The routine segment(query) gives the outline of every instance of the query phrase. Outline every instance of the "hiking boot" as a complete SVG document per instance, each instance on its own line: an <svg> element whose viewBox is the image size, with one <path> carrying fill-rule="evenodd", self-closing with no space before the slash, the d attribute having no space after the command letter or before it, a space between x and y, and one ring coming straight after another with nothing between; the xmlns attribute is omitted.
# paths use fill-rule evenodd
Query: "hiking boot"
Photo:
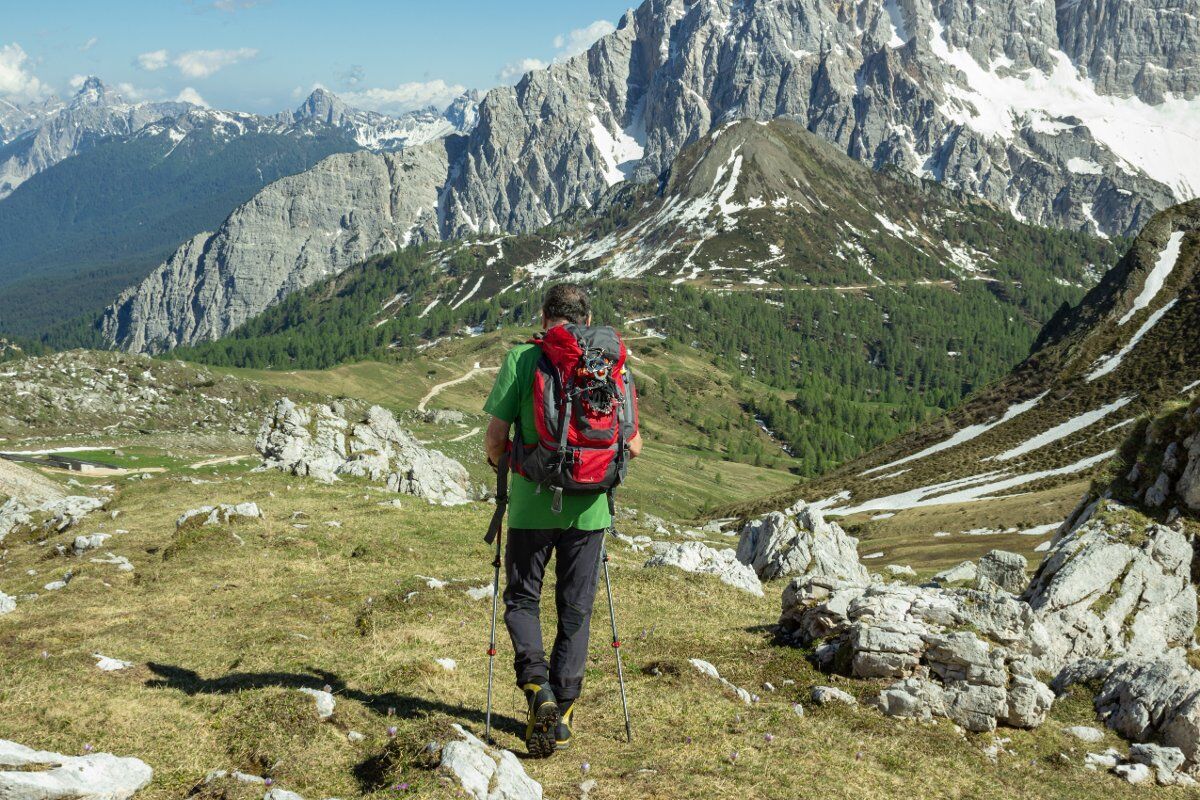
<svg viewBox="0 0 1200 800"><path fill-rule="evenodd" d="M560 711L552 690L545 684L529 683L523 687L529 707L526 734L526 745L530 756L536 758L549 758L555 751L555 734L559 721Z"/></svg>
<svg viewBox="0 0 1200 800"><path fill-rule="evenodd" d="M555 740L555 744L556 750L565 750L570 748L573 735L573 714L575 707L575 700L569 700L563 702L560 706L560 718L556 729Z"/></svg>

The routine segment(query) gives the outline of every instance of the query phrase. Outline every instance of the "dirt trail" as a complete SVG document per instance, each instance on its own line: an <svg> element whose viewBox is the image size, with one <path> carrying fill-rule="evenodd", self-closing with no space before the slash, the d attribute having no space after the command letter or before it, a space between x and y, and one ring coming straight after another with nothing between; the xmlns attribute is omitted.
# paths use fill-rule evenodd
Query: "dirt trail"
<svg viewBox="0 0 1200 800"><path fill-rule="evenodd" d="M237 455L235 456L220 457L202 461L189 465L189 469L196 469L232 463L253 457L249 455Z"/></svg>
<svg viewBox="0 0 1200 800"><path fill-rule="evenodd" d="M427 410L428 403L444 390L452 386L467 382L478 374L498 371L500 367L481 367L477 361L471 370L458 378L436 385L422 398L417 407L418 411L423 412Z"/></svg>

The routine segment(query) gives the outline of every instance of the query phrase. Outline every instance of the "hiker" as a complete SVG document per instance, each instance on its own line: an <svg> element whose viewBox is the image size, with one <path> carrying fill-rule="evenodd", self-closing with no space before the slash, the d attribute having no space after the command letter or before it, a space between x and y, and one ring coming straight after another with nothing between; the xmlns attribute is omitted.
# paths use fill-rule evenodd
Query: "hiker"
<svg viewBox="0 0 1200 800"><path fill-rule="evenodd" d="M530 755L544 758L570 746L576 702L580 695L589 641L589 629L605 533L612 523L612 489L623 479L628 460L639 455L643 444L637 429L637 402L632 377L624 365L627 351L613 328L592 325L590 302L583 287L559 283L548 290L542 308L542 334L508 352L483 410L492 416L486 435L487 458L494 469L508 458L512 473L508 512L509 536L505 549L504 619L512 641L517 685L523 689L530 707L525 739ZM544 575L552 554L555 558L557 631L550 659L547 664L540 621L540 600ZM574 388L577 398L563 428L559 423L561 405Z"/></svg>

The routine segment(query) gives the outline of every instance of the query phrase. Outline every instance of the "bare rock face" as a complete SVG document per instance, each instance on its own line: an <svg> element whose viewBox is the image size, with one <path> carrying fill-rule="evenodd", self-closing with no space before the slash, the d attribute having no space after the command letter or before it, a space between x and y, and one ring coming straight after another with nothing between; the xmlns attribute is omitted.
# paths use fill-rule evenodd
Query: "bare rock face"
<svg viewBox="0 0 1200 800"><path fill-rule="evenodd" d="M448 142L439 141L398 153L376 154L364 151L330 156L308 171L276 181L231 214L217 232L200 234L185 244L143 282L122 294L103 316L102 333L108 343L125 350L154 353L182 345L219 338L290 294L380 253L390 252L412 243L438 238L439 193L449 166Z"/></svg>
<svg viewBox="0 0 1200 800"><path fill-rule="evenodd" d="M57 484L36 471L28 469L13 462L0 459L0 496L30 505L37 505L64 498L67 493Z"/></svg>
<svg viewBox="0 0 1200 800"><path fill-rule="evenodd" d="M1172 528L1156 524L1115 503L1107 503L1093 518L1056 540L1024 596L1045 627L1048 639L1041 666L1054 673L1075 660L1115 654L1131 657L1155 657L1192 643L1197 622L1197 593L1190 579L1193 553L1188 537Z"/></svg>
<svg viewBox="0 0 1200 800"><path fill-rule="evenodd" d="M856 678L896 678L879 696L876 705L888 715L914 717L944 716L971 731L990 731L1000 724L1016 727L1040 726L1054 699L1051 690L1034 676L1035 658L1042 635L1038 623L1028 605L1011 596L969 590L837 582L820 578L794 579L784 594L781 628L802 643L815 646L820 664Z"/></svg>
<svg viewBox="0 0 1200 800"><path fill-rule="evenodd" d="M789 577L821 576L837 580L867 582L868 574L857 557L857 539L849 536L837 524L827 522L818 509L801 505L786 512L774 512L749 522L743 527L737 549L737 560L750 566L762 580Z"/></svg>
<svg viewBox="0 0 1200 800"><path fill-rule="evenodd" d="M137 758L120 758L103 752L84 756L70 756L35 750L10 741L0 740L0 798L7 800L127 800L152 781L153 770Z"/></svg>
<svg viewBox="0 0 1200 800"><path fill-rule="evenodd" d="M1185 760L1185 771L1193 772L1200 767L1200 671L1189 666L1181 657L1167 656L1152 659L1080 660L1063 670L1054 682L1055 691L1062 692L1078 684L1101 685L1094 701L1097 711L1106 724L1123 736L1135 742L1155 741L1167 747L1178 748Z"/></svg>
<svg viewBox="0 0 1200 800"><path fill-rule="evenodd" d="M1025 557L1017 553L999 550L992 550L986 554L979 560L978 569L979 576L993 583L1005 591L1013 593L1021 593L1027 585L1029 579L1026 571L1028 563Z"/></svg>
<svg viewBox="0 0 1200 800"><path fill-rule="evenodd" d="M763 588L754 571L739 561L732 549L717 550L697 541L679 543L654 543L655 554L645 563L646 567L656 567L671 566L687 572L715 575L723 582L759 597L763 596Z"/></svg>
<svg viewBox="0 0 1200 800"><path fill-rule="evenodd" d="M452 505L470 502L474 497L468 473L462 465L438 451L427 450L407 431L402 428L391 413L378 406L371 407L363 417L355 417L353 411L344 404L300 406L285 398L278 401L260 429L255 448L264 457L262 468L274 468L326 482L336 481L340 475L353 475L386 484L390 490L423 498L434 503Z"/></svg>

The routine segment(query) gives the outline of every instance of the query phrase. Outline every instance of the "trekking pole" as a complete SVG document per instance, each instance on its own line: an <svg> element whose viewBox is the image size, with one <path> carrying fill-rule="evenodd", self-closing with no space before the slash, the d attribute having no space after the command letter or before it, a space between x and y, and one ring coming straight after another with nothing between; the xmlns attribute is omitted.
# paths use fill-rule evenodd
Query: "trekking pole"
<svg viewBox="0 0 1200 800"><path fill-rule="evenodd" d="M632 742L632 730L629 710L627 701L620 648L621 647L615 615L615 609L608 564L609 560L606 546L602 538L601 560L605 582L612 634L612 645L616 658L619 687L626 732L627 742ZM608 495L612 529L615 533L615 504L611 491ZM608 535L606 530L602 536Z"/></svg>
<svg viewBox="0 0 1200 800"><path fill-rule="evenodd" d="M491 727L493 692L494 662L497 653L496 641L497 618L502 547L502 530L508 499L508 481L509 459L506 453L497 468L497 481L496 508L484 541L488 544L495 542L495 557L493 563L494 573L491 622L488 655L487 697L485 729L485 741L492 744Z"/></svg>

